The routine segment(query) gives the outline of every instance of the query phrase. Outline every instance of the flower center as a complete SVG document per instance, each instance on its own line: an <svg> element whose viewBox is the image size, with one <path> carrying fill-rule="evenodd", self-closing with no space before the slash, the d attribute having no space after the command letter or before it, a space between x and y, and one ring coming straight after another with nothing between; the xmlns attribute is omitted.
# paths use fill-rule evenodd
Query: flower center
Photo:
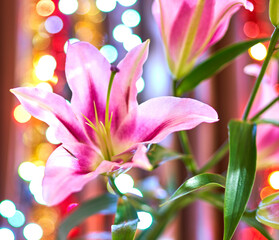
<svg viewBox="0 0 279 240"><path fill-rule="evenodd" d="M114 154L111 137L111 125L113 113L109 114L109 102L111 89L112 85L115 75L119 70L117 67L113 66L111 68L111 74L107 92L106 106L105 115L105 123L99 120L98 114L95 102L94 102L95 124L91 121L85 116L88 125L95 131L98 144L101 151L104 159L111 161Z"/></svg>

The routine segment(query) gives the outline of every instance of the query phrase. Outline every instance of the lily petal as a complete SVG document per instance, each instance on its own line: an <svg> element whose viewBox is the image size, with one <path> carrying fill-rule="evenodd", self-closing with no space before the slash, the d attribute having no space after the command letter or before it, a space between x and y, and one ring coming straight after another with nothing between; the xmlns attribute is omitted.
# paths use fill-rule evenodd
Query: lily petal
<svg viewBox="0 0 279 240"><path fill-rule="evenodd" d="M218 118L216 111L211 107L196 100L171 97L157 97L149 100L143 103L136 109L135 109L128 114L119 128L116 134L116 141L127 143L131 146L136 143L156 143L161 141L168 135L173 132L191 129L203 122L207 122L209 123L216 122Z"/></svg>
<svg viewBox="0 0 279 240"><path fill-rule="evenodd" d="M63 97L56 94L52 93L36 88L28 88L23 87L10 90L19 100L25 109L32 115L40 120L45 122L49 125L55 129L56 137L59 141L63 143L74 142L83 142L85 143L89 141L82 129L78 123L77 119L70 106Z"/></svg>
<svg viewBox="0 0 279 240"><path fill-rule="evenodd" d="M117 163L107 161L103 161L96 170L89 173L81 173L80 171L79 160L73 156L61 146L52 153L47 162L45 170L45 175L43 181L43 197L46 202L49 206L55 205L59 203L65 199L71 194L79 191L90 181L95 178L100 174L112 171L114 167L118 165Z"/></svg>
<svg viewBox="0 0 279 240"><path fill-rule="evenodd" d="M68 84L72 92L72 97L71 102L73 110L82 124L89 136L93 137L93 133L92 128L87 125L83 115L87 117L91 121L95 124L94 103L95 102L98 113L99 120L104 121L105 112L106 96L110 75L111 74L109 62L105 58L99 51L99 50L92 45L86 42L78 42L73 44L69 44L66 60L66 68L65 70Z"/></svg>
<svg viewBox="0 0 279 240"><path fill-rule="evenodd" d="M137 100L137 96L136 81L141 77L142 73L142 69L143 65L147 58L149 46L149 39L147 41L139 45L127 53L124 59L119 63L117 67L119 71L115 76L112 86L110 100L110 112L113 112L112 126L112 130L117 128L129 111L134 108L138 106Z"/></svg>

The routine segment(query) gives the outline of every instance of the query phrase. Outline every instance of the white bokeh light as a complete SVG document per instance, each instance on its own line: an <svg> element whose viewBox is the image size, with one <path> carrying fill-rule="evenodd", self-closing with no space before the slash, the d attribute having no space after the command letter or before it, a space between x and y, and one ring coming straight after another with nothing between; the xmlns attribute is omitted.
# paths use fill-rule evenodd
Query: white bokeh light
<svg viewBox="0 0 279 240"><path fill-rule="evenodd" d="M114 28L112 33L115 40L119 42L123 42L129 38L132 34L132 30L128 27L123 24L120 24L118 25Z"/></svg>
<svg viewBox="0 0 279 240"><path fill-rule="evenodd" d="M268 180L270 185L273 189L279 190L279 171L276 171L272 172L269 176Z"/></svg>
<svg viewBox="0 0 279 240"><path fill-rule="evenodd" d="M42 194L42 182L43 180L45 167L43 166L38 166L36 170L36 173L34 174L32 179L29 185L29 189L30 191L34 196L35 201L42 205L46 205L46 203L43 199Z"/></svg>
<svg viewBox="0 0 279 240"><path fill-rule="evenodd" d="M124 12L123 13L121 17L122 22L127 26L130 27L135 27L140 23L141 19L140 15L136 10L132 9L129 9Z"/></svg>
<svg viewBox="0 0 279 240"><path fill-rule="evenodd" d="M137 92L139 93L143 91L145 86L145 82L143 78L141 76L141 78L137 80L136 84Z"/></svg>
<svg viewBox="0 0 279 240"><path fill-rule="evenodd" d="M12 201L8 200L3 200L0 204L0 213L3 217L8 218L12 217L16 212L16 207L14 203Z"/></svg>
<svg viewBox="0 0 279 240"><path fill-rule="evenodd" d="M64 14L68 15L72 14L76 12L78 8L78 1L76 0L60 0L58 4L58 7L60 11Z"/></svg>
<svg viewBox="0 0 279 240"><path fill-rule="evenodd" d="M116 6L116 0L97 0L96 3L97 8L101 11L104 12L110 12L114 10Z"/></svg>
<svg viewBox="0 0 279 240"><path fill-rule="evenodd" d="M107 59L109 63L113 63L117 59L118 55L117 49L114 46L110 45L104 45L100 50L101 54Z"/></svg>
<svg viewBox="0 0 279 240"><path fill-rule="evenodd" d="M128 7L133 5L138 1L136 0L118 0L119 4L120 4L125 7Z"/></svg>
<svg viewBox="0 0 279 240"><path fill-rule="evenodd" d="M26 181L31 181L33 177L34 173L35 173L37 168L36 165L31 162L23 162L19 165L18 169L18 173L21 178Z"/></svg>
<svg viewBox="0 0 279 240"><path fill-rule="evenodd" d="M57 139L55 135L56 132L54 128L50 127L48 127L46 131L46 137L49 142L53 144L59 144L62 143L58 140Z"/></svg>
<svg viewBox="0 0 279 240"><path fill-rule="evenodd" d="M137 212L137 213L139 220L137 227L137 228L142 230L146 229L150 227L153 221L152 215L150 213L142 211L141 211Z"/></svg>
<svg viewBox="0 0 279 240"><path fill-rule="evenodd" d="M134 180L133 179L130 175L126 174L121 174L115 178L115 183L120 192L124 194L125 193L129 192L132 188L133 189L134 184Z"/></svg>
<svg viewBox="0 0 279 240"><path fill-rule="evenodd" d="M130 188L128 192L136 195L140 197L143 197L143 195L141 191L139 189L135 188L131 188L131 190Z"/></svg>
<svg viewBox="0 0 279 240"><path fill-rule="evenodd" d="M10 229L6 228L0 228L0 239L5 240L15 240L15 236L14 234Z"/></svg>
<svg viewBox="0 0 279 240"><path fill-rule="evenodd" d="M56 61L54 57L50 55L43 55L39 60L36 67L35 68L35 72L38 79L42 81L47 81L51 79L53 77L54 71L57 65Z"/></svg>
<svg viewBox="0 0 279 240"><path fill-rule="evenodd" d="M41 239L43 235L43 231L41 227L41 226L37 225L39 224L34 223L30 223L24 227L23 232L24 237L28 240L37 240Z"/></svg>
<svg viewBox="0 0 279 240"><path fill-rule="evenodd" d="M260 43L259 43L255 45L250 48L249 51L248 50L250 56L254 59L260 61L264 60L267 54L267 50L264 44Z"/></svg>
<svg viewBox="0 0 279 240"><path fill-rule="evenodd" d="M135 47L142 43L142 42L141 38L137 35L136 34L132 34L126 38L123 43L123 47L124 47L126 51L129 51Z"/></svg>

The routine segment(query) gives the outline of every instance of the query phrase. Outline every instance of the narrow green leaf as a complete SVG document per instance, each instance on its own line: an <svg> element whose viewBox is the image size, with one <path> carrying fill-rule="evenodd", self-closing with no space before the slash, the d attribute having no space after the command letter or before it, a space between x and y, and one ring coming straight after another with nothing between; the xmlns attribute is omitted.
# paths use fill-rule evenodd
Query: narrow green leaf
<svg viewBox="0 0 279 240"><path fill-rule="evenodd" d="M149 160L153 167L154 168L155 168L164 163L168 161L170 161L180 159L184 157L184 155L175 152L165 148L157 144L153 144L147 154Z"/></svg>
<svg viewBox="0 0 279 240"><path fill-rule="evenodd" d="M263 38L261 39L256 39L248 41L245 41L231 45L228 47L222 49L217 52L212 56L197 66L184 77L181 81L177 89L177 93L179 96L186 92L192 90L202 81L207 79L215 74L224 68L227 64L246 51L255 44L269 40L269 38Z"/></svg>
<svg viewBox="0 0 279 240"><path fill-rule="evenodd" d="M265 225L269 226L276 229L279 229L279 217L278 213L279 207L279 193L275 193L263 199L259 205L257 211L256 216L257 220Z"/></svg>
<svg viewBox="0 0 279 240"><path fill-rule="evenodd" d="M60 240L66 240L68 234L70 230L79 224L88 217L94 214L100 213L105 214L111 214L115 213L116 210L117 198L115 195L110 194L106 194L88 201L82 204L72 213L64 219L60 226L58 230L58 235L57 239Z"/></svg>
<svg viewBox="0 0 279 240"><path fill-rule="evenodd" d="M228 171L227 173L224 204L224 240L228 240L231 239L238 224L245 210L253 185L255 177L256 167L256 125L245 122L237 121L232 120L229 124L229 141L230 151Z"/></svg>
<svg viewBox="0 0 279 240"><path fill-rule="evenodd" d="M261 119L254 122L257 124L269 124L273 125L277 127L279 127L279 121L278 121L271 119Z"/></svg>
<svg viewBox="0 0 279 240"><path fill-rule="evenodd" d="M223 176L216 174L207 173L203 173L195 176L185 181L176 191L163 205L167 204L192 192L204 187L209 186L216 186L225 187L225 179Z"/></svg>
<svg viewBox="0 0 279 240"><path fill-rule="evenodd" d="M129 203L128 199L124 196L123 198L119 198L115 217L114 226L113 224L111 228L112 230L112 240L133 240L137 228L138 218L137 213L134 207Z"/></svg>

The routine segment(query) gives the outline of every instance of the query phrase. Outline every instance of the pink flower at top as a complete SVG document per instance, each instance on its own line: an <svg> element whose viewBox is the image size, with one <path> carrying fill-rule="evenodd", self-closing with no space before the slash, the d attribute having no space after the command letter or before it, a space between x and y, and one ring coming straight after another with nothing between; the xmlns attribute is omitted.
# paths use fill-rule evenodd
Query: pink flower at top
<svg viewBox="0 0 279 240"><path fill-rule="evenodd" d="M100 174L111 174L115 171L126 168L135 167L151 170L151 166L146 155L147 150L146 145L159 142L172 132L190 129L203 122L211 123L217 121L217 114L213 108L196 100L171 97L160 97L151 99L139 105L137 101L137 95L136 82L142 74L142 67L148 55L149 40L129 51L117 67L112 67L96 48L88 43L80 42L69 46L66 59L66 73L67 81L72 92L71 104L61 96L35 88L22 87L11 90L17 97L26 110L35 117L45 122L56 130L56 137L62 144L51 155L47 161L43 183L43 196L48 205L54 205L62 201L70 194L81 190L84 185Z"/></svg>
<svg viewBox="0 0 279 240"><path fill-rule="evenodd" d="M279 127L274 126L270 124L259 124L257 131L257 140L258 158L264 160L259 163L259 166L263 165L267 166L276 162L278 165L279 153ZM258 92L254 103L250 112L249 117L253 117L257 113L266 106L279 95L276 89L276 85L278 84L278 65L277 61L271 61L266 73L263 79ZM279 102L276 102L271 108L261 115L260 119L279 121ZM244 68L245 73L256 77L258 76L261 68L258 64L250 64Z"/></svg>
<svg viewBox="0 0 279 240"><path fill-rule="evenodd" d="M160 29L165 50L170 70L175 78L180 78L186 75L193 67L198 57L207 49L223 37L228 27L231 16L243 5L246 9L253 10L253 6L249 1L243 0L155 0L153 4L153 14Z"/></svg>

